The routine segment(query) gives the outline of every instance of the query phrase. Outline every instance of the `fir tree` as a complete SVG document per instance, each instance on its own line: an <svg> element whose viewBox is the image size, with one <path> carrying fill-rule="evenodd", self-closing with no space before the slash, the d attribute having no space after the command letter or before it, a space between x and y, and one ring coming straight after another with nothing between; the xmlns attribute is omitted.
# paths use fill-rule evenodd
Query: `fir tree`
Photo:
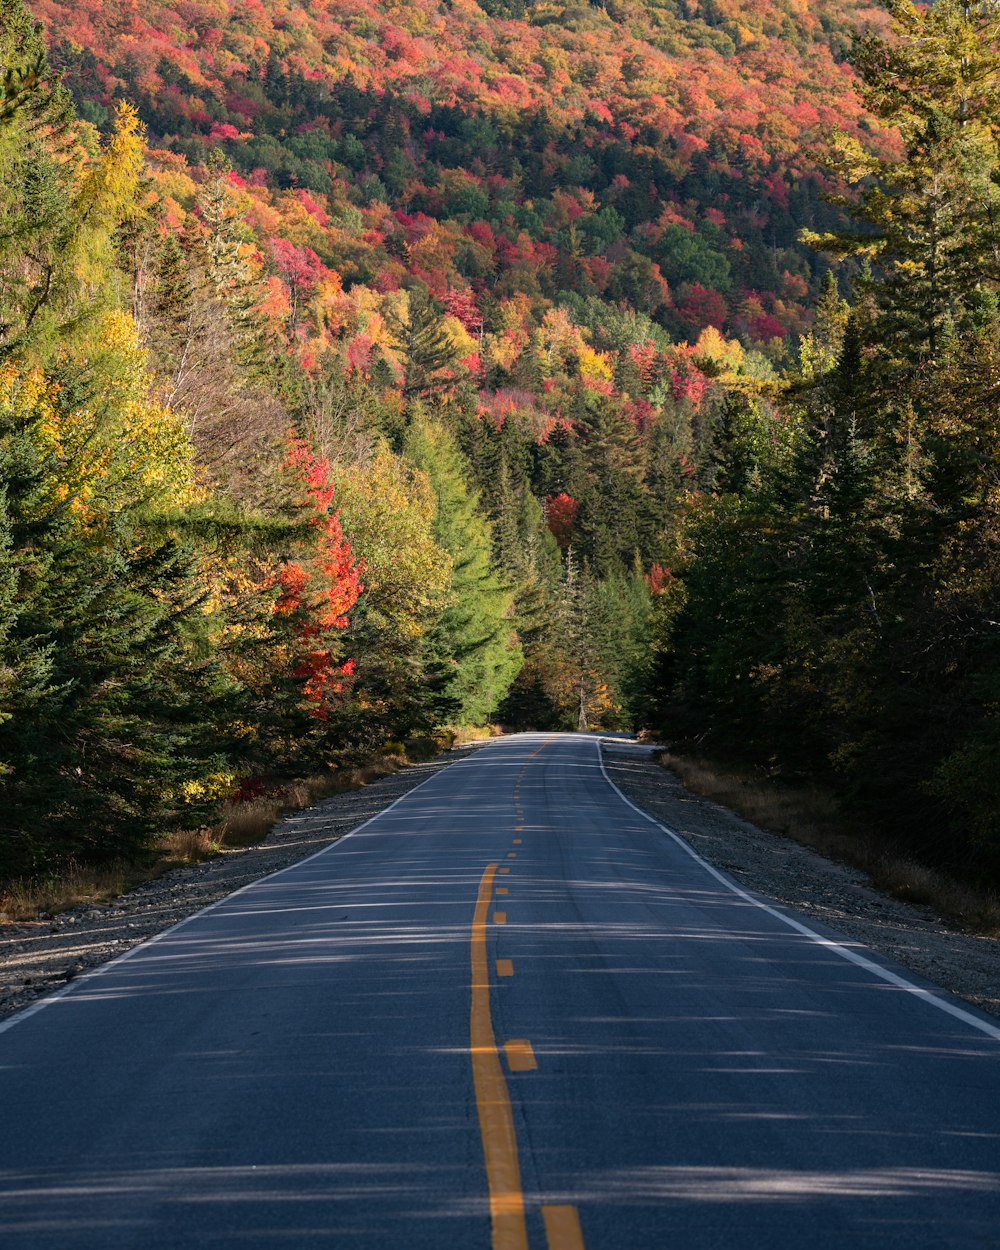
<svg viewBox="0 0 1000 1250"><path fill-rule="evenodd" d="M442 314L423 288L416 287L409 291L405 315L391 312L387 317L387 324L394 346L401 356L404 370L403 395L405 400L410 401L431 395L451 383L451 378L444 376L444 371L456 362L456 350L446 331Z"/></svg>
<svg viewBox="0 0 1000 1250"><path fill-rule="evenodd" d="M882 313L879 336L904 362L935 355L947 320L965 324L980 289L996 287L1000 277L1000 189L992 175L1000 162L1000 67L995 10L991 3L945 0L924 10L905 0L889 0L895 38L890 44L870 33L858 42L853 58L861 77L867 106L898 133L905 150L900 158L879 158L866 153L856 140L840 137L840 171L853 181L863 181L860 203L841 200L860 228L854 233L803 234L804 238L829 251L870 257L877 268L876 297Z"/></svg>
<svg viewBox="0 0 1000 1250"><path fill-rule="evenodd" d="M451 601L431 632L431 644L449 675L445 685L446 693L456 701L458 718L464 723L485 723L504 699L521 665L522 653L515 632L513 592L493 568L491 527L478 510L478 498L466 481L467 468L453 438L441 427L419 417L412 426L407 439L407 454L428 475L438 503L433 535L453 559Z"/></svg>

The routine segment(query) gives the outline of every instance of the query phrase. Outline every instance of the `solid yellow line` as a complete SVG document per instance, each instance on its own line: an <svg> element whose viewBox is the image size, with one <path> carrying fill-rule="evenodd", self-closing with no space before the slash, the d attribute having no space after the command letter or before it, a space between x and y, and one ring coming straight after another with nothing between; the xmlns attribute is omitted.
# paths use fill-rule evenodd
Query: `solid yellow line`
<svg viewBox="0 0 1000 1250"><path fill-rule="evenodd" d="M506 925L506 912L502 911L495 911L493 915L493 922L498 925Z"/></svg>
<svg viewBox="0 0 1000 1250"><path fill-rule="evenodd" d="M470 1015L470 1052L489 1194L492 1234L492 1250L529 1250L516 1137L508 1088L498 1053L490 1012L490 987L487 955L486 926L497 864L489 864L485 870L480 886L472 925L470 945L472 996Z"/></svg>
<svg viewBox="0 0 1000 1250"><path fill-rule="evenodd" d="M509 959L496 959L496 975L499 977L511 977L514 975L513 962Z"/></svg>
<svg viewBox="0 0 1000 1250"><path fill-rule="evenodd" d="M537 1062L530 1041L523 1039L512 1039L504 1044L508 1065L511 1071L516 1072L531 1071L537 1069Z"/></svg>
<svg viewBox="0 0 1000 1250"><path fill-rule="evenodd" d="M570 1205L542 1205L542 1212L549 1250L584 1250L584 1243L577 1209Z"/></svg>

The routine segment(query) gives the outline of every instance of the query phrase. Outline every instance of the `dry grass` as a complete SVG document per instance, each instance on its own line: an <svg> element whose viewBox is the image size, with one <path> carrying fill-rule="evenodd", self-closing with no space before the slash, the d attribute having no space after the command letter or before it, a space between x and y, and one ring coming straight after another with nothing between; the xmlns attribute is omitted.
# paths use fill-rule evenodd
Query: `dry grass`
<svg viewBox="0 0 1000 1250"><path fill-rule="evenodd" d="M204 860L218 853L219 847L218 831L212 828L176 830L165 836L157 849L158 859L163 861L167 867Z"/></svg>
<svg viewBox="0 0 1000 1250"><path fill-rule="evenodd" d="M410 763L405 753L392 752L359 767L332 770L290 783L274 794L226 806L215 832L221 848L247 847L264 840L273 827L287 814L313 806L324 798L360 788L380 778L396 772Z"/></svg>
<svg viewBox="0 0 1000 1250"><path fill-rule="evenodd" d="M448 737L448 745L459 745L487 740L503 735L502 726L495 724L488 724L483 726L450 726L444 731Z"/></svg>
<svg viewBox="0 0 1000 1250"><path fill-rule="evenodd" d="M34 919L68 909L82 902L101 902L114 898L148 878L149 873L121 863L98 869L71 864L60 874L43 880L24 879L8 882L0 895L0 922Z"/></svg>
<svg viewBox="0 0 1000 1250"><path fill-rule="evenodd" d="M707 759L662 753L657 757L660 763L675 773L686 787L727 807L757 825L785 835L825 855L864 870L877 888L907 901L927 905L962 929L1000 938L1000 898L987 890L979 890L900 854L890 843L850 819L835 795L819 787L789 785L760 775L729 771Z"/></svg>
<svg viewBox="0 0 1000 1250"><path fill-rule="evenodd" d="M17 879L4 883L0 889L0 923L37 919L84 904L102 904L113 900L129 890L159 878L175 867L210 858L219 852L218 829L176 830L164 837L152 861L140 862L117 861L99 868L71 863L49 877Z"/></svg>

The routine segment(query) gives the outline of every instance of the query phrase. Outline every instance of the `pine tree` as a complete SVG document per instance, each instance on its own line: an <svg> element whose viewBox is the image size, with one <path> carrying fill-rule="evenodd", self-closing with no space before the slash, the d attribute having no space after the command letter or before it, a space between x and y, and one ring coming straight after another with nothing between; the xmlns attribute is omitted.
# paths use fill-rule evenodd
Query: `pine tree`
<svg viewBox="0 0 1000 1250"><path fill-rule="evenodd" d="M831 252L871 257L876 269L876 296L882 315L879 337L903 362L935 356L947 320L965 325L980 290L1000 283L1000 189L992 175L1000 160L1000 56L996 13L993 3L949 0L921 9L906 0L889 0L895 38L890 44L869 33L855 47L853 60L861 76L865 100L871 110L899 134L904 150L901 157L878 158L864 151L856 140L840 137L840 173L863 184L859 203L841 200L860 228L855 233L803 234L806 239Z"/></svg>
<svg viewBox="0 0 1000 1250"><path fill-rule="evenodd" d="M0 0L0 279L0 357L20 351L30 337L43 337L49 307L57 301L60 289L59 274L70 233L70 182L61 155L71 117L68 95L49 69L41 28L34 23L20 0Z"/></svg>
<svg viewBox="0 0 1000 1250"><path fill-rule="evenodd" d="M479 511L477 494L467 485L467 468L453 437L438 425L418 416L408 434L406 450L413 462L428 474L438 502L433 535L453 559L451 603L442 613L430 635L431 650L446 673L445 691L456 702L457 716L462 723L485 723L504 699L520 667L523 658L515 630L513 590L493 568L491 527Z"/></svg>
<svg viewBox="0 0 1000 1250"><path fill-rule="evenodd" d="M612 401L587 402L585 419L587 464L591 479L587 489L581 495L581 527L587 538L587 553L598 576L620 571L628 567L635 552L645 546L644 521L647 504L643 479L645 466L638 434L632 423Z"/></svg>
<svg viewBox="0 0 1000 1250"><path fill-rule="evenodd" d="M836 366L839 358L850 309L849 304L840 297L839 287L835 274L830 269L826 275L820 297L817 303L813 325L809 332L802 336L799 347L800 368L803 378L810 379L823 376Z"/></svg>
<svg viewBox="0 0 1000 1250"><path fill-rule="evenodd" d="M395 347L402 359L404 372L403 395L405 400L410 401L431 395L450 385L452 378L443 374L456 362L456 350L445 328L442 313L423 288L415 287L409 291L405 313L390 312L385 319Z"/></svg>
<svg viewBox="0 0 1000 1250"><path fill-rule="evenodd" d="M82 521L64 496L65 466L44 449L52 412L37 379L7 368L0 383L0 480L5 483L0 531L5 547L0 593L7 609L0 638L0 761L5 774L0 833L0 874L28 873L73 858L105 860L142 851L162 829L168 807L182 808L211 775L228 771L229 728L242 709L237 686L221 669L217 656L205 655L197 641L204 619L194 554L174 538L149 534L143 522L144 507L119 503L113 515ZM189 819L205 817L197 802L186 804Z"/></svg>
<svg viewBox="0 0 1000 1250"><path fill-rule="evenodd" d="M571 548L566 552L561 583L557 589L547 650L546 679L553 700L561 710L567 724L580 731L587 731L607 713L610 703L607 681L601 662L595 580L589 569L580 566Z"/></svg>

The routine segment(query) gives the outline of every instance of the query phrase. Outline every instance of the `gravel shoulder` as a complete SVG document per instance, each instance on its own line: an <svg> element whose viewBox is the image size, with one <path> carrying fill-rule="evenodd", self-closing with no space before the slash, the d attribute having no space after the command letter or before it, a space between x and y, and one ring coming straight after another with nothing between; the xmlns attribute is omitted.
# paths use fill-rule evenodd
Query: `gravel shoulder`
<svg viewBox="0 0 1000 1250"><path fill-rule="evenodd" d="M486 744L478 742L451 749L428 762L413 765L356 790L333 796L283 819L261 844L227 851L203 863L180 867L105 904L83 904L49 919L28 923L0 924L0 1020L14 1014L75 977L115 957L240 888L317 853L384 810L396 800L444 768Z"/></svg>
<svg viewBox="0 0 1000 1250"><path fill-rule="evenodd" d="M862 871L830 860L781 835L754 826L727 809L684 788L674 774L653 761L651 750L605 741L604 759L610 777L631 801L683 837L705 859L751 891L813 917L989 1013L1000 1017L1000 940L952 930L932 909L898 900L875 889Z"/></svg>

